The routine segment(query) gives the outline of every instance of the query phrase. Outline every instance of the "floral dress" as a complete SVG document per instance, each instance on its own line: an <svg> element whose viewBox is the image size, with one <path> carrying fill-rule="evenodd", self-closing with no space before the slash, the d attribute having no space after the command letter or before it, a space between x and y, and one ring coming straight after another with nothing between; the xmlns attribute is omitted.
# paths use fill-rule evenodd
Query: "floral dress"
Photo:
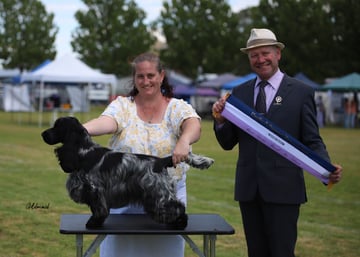
<svg viewBox="0 0 360 257"><path fill-rule="evenodd" d="M124 97L120 96L112 102L111 102L102 114L114 118L118 125L118 130L112 137L110 141L110 147L116 151L145 154L163 157L171 155L174 148L181 133L181 125L184 120L193 117L200 118L191 105L180 99L172 98L169 102L161 123L149 123L142 120L138 116L135 102L129 97ZM159 257L163 256L184 257L184 240L179 236L164 236L134 235L118 236L108 235L101 245L100 252L100 257L116 257L114 256L135 257ZM176 177L177 183L177 198L186 204L186 171L190 168L186 163L181 163L175 168L169 169L170 174ZM143 213L143 207L128 206L127 207L116 209L111 209L110 213Z"/></svg>

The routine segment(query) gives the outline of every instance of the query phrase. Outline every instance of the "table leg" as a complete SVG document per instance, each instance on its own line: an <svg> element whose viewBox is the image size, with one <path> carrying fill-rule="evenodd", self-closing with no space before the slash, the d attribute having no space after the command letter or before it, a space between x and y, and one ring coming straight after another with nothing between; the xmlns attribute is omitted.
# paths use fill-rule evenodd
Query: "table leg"
<svg viewBox="0 0 360 257"><path fill-rule="evenodd" d="M203 238L203 250L205 257L215 257L216 255L216 235L204 235Z"/></svg>
<svg viewBox="0 0 360 257"><path fill-rule="evenodd" d="M215 257L216 255L216 235L209 235L210 247L210 255L208 256L212 257Z"/></svg>
<svg viewBox="0 0 360 257"><path fill-rule="evenodd" d="M94 255L96 251L96 249L100 246L101 242L105 239L106 235L98 235L93 241L89 247L86 251L83 257L90 257Z"/></svg>
<svg viewBox="0 0 360 257"><path fill-rule="evenodd" d="M203 237L203 252L205 256L206 257L210 256L209 255L209 235L204 234Z"/></svg>
<svg viewBox="0 0 360 257"><path fill-rule="evenodd" d="M83 251L83 235L81 234L76 234L76 257L80 257L84 256L82 255Z"/></svg>
<svg viewBox="0 0 360 257"><path fill-rule="evenodd" d="M182 235L182 236L184 239L188 244L194 253L195 253L200 257L206 257L205 253L201 252L201 251L197 246L193 240L187 235Z"/></svg>

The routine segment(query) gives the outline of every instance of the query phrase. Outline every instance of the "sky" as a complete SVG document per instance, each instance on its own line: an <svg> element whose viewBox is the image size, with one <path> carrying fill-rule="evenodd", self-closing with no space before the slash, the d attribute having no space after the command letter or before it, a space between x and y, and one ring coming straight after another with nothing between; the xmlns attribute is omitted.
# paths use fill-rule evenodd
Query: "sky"
<svg viewBox="0 0 360 257"><path fill-rule="evenodd" d="M54 22L58 27L59 29L55 43L57 52L57 58L72 52L72 49L70 44L71 38L71 34L75 29L78 25L78 24L74 17L75 12L80 9L85 9L85 6L81 0L40 0L45 6L47 12L51 12L55 14ZM162 7L163 0L135 0L138 6L146 12L147 16L145 22L149 22L154 20L160 15L160 11ZM234 12L253 6L257 6L260 0L227 0Z"/></svg>

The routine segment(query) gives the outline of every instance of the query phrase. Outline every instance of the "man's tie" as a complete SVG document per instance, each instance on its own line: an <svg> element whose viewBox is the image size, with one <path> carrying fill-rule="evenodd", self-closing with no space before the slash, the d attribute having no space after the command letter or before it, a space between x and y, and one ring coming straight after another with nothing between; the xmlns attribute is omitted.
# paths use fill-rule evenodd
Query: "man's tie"
<svg viewBox="0 0 360 257"><path fill-rule="evenodd" d="M259 86L259 92L257 96L255 107L255 110L260 113L265 114L266 112L266 101L265 86L269 83L266 81L262 81L258 84Z"/></svg>

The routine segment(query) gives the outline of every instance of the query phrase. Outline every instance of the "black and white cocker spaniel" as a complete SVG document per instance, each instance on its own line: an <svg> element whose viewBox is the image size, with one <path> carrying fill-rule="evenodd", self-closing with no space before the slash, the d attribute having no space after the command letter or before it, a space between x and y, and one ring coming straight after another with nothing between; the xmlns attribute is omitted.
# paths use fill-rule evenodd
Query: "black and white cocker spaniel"
<svg viewBox="0 0 360 257"><path fill-rule="evenodd" d="M118 208L131 204L143 206L146 213L157 222L165 224L174 229L184 229L187 225L187 216L184 204L176 198L176 182L168 173L167 168L173 166L171 155L164 158L146 155L118 152L94 143L87 131L75 117L62 117L57 119L52 127L42 132L42 138L48 145L63 144L54 150L60 165L64 172L69 173L66 186L70 196L75 202L87 204L91 210L92 214L85 227L92 228L100 227L108 216L110 208ZM214 160L210 158L190 153L186 162L191 166L200 169L207 169L213 164Z"/></svg>

